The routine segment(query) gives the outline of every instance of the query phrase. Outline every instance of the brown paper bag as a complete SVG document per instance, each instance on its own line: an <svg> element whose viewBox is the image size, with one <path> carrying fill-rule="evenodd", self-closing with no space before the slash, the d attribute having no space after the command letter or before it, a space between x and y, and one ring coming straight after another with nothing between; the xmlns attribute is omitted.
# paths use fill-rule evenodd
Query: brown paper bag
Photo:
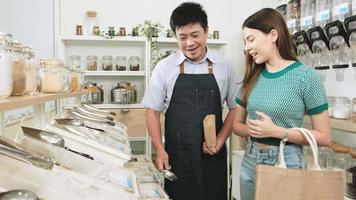
<svg viewBox="0 0 356 200"><path fill-rule="evenodd" d="M274 166L258 165L256 168L256 179L255 200L344 200L344 181L343 172L337 171L322 171L319 166L317 156L317 148L315 140L312 135L308 130L297 128L301 132L309 132L308 135L303 134L307 139L313 151L314 163L314 170L287 169L280 166L285 163L283 153L285 142L281 141L280 153L279 158L278 167Z"/></svg>
<svg viewBox="0 0 356 200"><path fill-rule="evenodd" d="M203 121L204 129L204 134L205 142L208 147L215 147L217 142L216 141L216 130L215 119L215 115L211 114L205 117Z"/></svg>

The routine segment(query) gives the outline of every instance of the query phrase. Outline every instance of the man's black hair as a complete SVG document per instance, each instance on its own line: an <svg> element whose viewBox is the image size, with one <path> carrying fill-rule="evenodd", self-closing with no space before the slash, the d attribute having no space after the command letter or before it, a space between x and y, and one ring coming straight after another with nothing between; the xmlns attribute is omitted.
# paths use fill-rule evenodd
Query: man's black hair
<svg viewBox="0 0 356 200"><path fill-rule="evenodd" d="M204 29L205 31L208 26L208 22L207 15L205 11L202 6L198 3L192 2L185 2L181 4L172 12L172 14L170 19L170 23L171 29L174 33L176 33L176 29L189 24L195 23L199 23Z"/></svg>

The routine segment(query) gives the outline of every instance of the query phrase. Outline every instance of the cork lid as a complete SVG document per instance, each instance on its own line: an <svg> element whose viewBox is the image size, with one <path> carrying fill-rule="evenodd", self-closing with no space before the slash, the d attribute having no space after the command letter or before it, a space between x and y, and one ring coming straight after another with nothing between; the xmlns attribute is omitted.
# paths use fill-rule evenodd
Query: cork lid
<svg viewBox="0 0 356 200"><path fill-rule="evenodd" d="M354 149L350 151L350 156L351 154L352 158L356 159L356 150Z"/></svg>
<svg viewBox="0 0 356 200"><path fill-rule="evenodd" d="M351 148L350 147L338 145L339 146L336 146L332 149L337 153L346 154L350 152Z"/></svg>
<svg viewBox="0 0 356 200"><path fill-rule="evenodd" d="M90 11L86 11L86 16L89 17L96 17L97 16L97 12L96 11L88 10Z"/></svg>

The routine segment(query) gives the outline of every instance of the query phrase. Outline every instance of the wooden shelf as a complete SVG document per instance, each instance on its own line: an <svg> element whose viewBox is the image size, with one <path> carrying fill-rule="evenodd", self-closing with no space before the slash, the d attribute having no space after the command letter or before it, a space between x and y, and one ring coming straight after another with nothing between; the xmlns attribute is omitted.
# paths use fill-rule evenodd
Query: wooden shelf
<svg viewBox="0 0 356 200"><path fill-rule="evenodd" d="M59 93L53 94L46 94L30 95L20 96L18 97L14 96L8 97L10 98L0 100L0 112L2 112L23 107L36 105L44 103L48 101L50 101L63 98L75 97L83 95L87 93L87 91L82 91L80 92Z"/></svg>
<svg viewBox="0 0 356 200"><path fill-rule="evenodd" d="M85 71L84 74L84 76L142 76L144 77L146 73L145 71Z"/></svg>
<svg viewBox="0 0 356 200"><path fill-rule="evenodd" d="M339 119L330 118L331 126L332 129L336 129L353 133L356 133L356 122L354 122L350 119L345 120ZM304 118L304 122L310 124L311 124L311 120L309 116L306 115Z"/></svg>

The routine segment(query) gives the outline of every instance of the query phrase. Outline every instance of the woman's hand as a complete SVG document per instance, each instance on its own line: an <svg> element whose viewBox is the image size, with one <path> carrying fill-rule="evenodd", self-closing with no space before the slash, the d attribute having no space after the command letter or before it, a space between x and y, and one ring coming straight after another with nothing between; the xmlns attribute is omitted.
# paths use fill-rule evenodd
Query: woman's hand
<svg viewBox="0 0 356 200"><path fill-rule="evenodd" d="M279 127L273 123L272 118L262 112L256 111L256 114L262 119L256 120L248 119L246 125L247 123L249 134L250 136L258 138L274 137L278 137L278 135L280 131L278 131L280 127Z"/></svg>

